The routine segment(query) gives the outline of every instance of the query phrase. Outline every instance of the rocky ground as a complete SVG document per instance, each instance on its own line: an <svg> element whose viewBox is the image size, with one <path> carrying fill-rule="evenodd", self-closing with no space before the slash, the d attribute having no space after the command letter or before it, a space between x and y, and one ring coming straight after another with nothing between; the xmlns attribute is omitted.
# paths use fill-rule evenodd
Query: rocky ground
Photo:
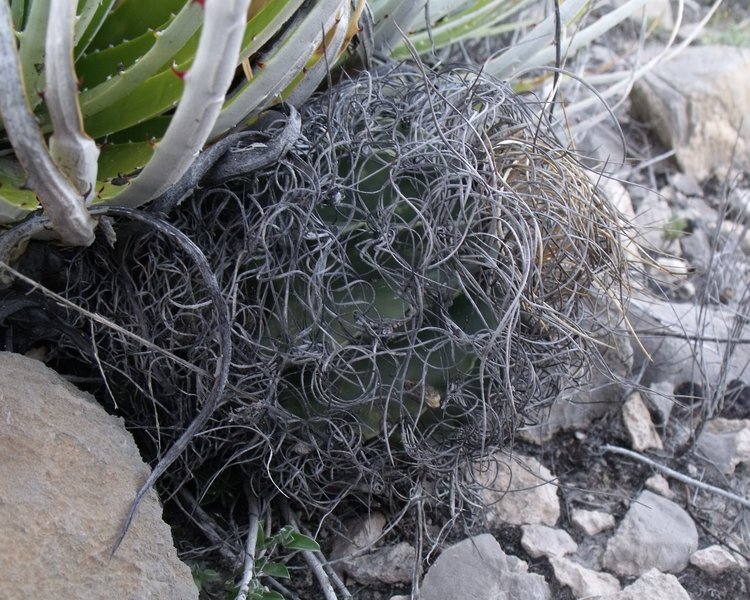
<svg viewBox="0 0 750 600"><path fill-rule="evenodd" d="M489 599L735 599L750 597L750 331L746 324L750 314L750 180L750 124L742 122L750 102L750 50L721 45L742 37L742 29L723 28L705 37L705 43L664 64L638 84L618 115L626 139L625 161L609 160L611 179L602 182L603 189L630 222L630 236L647 252L633 256L633 295L628 316L633 329L621 328L606 356L610 372L588 391L565 395L544 418L544 425L521 430L512 450L497 456L497 466L476 472L488 508L477 519L443 531L448 514L424 508L425 538L414 538L415 524L407 519L390 529L395 516L377 510L350 514L336 534L319 531L318 541L355 598L363 600L405 600L410 597L417 542L428 555L419 589L421 600ZM89 597L198 598L185 566L177 561L159 517L155 496L137 519L125 546L109 563L100 559L112 545L111 515L124 515L143 469L131 440L117 436L117 422L40 364L12 355L0 355L3 381L17 382L0 396L0 513L10 527L0 540L0 570L17 598L46 593L75 598L83 585ZM601 127L580 143L582 152L602 158L624 155L612 127ZM308 567L301 563L292 569L291 599L322 597ZM86 431L66 420L73 413L92 414L103 434ZM739 23L749 10L739 1L726 7ZM109 462L113 444L132 459L115 465ZM68 515L61 531L53 528L55 506ZM41 474L33 489L18 476L19 471ZM30 422L39 421L39 438L29 438ZM23 457L25 463L13 467L8 457ZM25 413L14 408L16 400L30 408ZM45 402L44 409L32 406L30 398ZM75 463L75 456L96 459Z"/></svg>

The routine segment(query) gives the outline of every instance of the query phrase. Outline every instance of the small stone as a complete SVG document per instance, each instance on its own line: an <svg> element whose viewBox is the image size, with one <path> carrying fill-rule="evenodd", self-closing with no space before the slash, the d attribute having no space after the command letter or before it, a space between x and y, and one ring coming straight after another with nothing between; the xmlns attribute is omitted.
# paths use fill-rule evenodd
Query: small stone
<svg viewBox="0 0 750 600"><path fill-rule="evenodd" d="M524 525L522 528L522 535L521 544L525 551L533 558L557 556L562 556L573 553L577 550L578 546L571 536L563 530L541 525Z"/></svg>
<svg viewBox="0 0 750 600"><path fill-rule="evenodd" d="M673 407L675 403L674 394L674 385L665 381L650 384L648 388L644 393L644 399L650 407L654 409L658 415L658 424L663 426L667 424Z"/></svg>
<svg viewBox="0 0 750 600"><path fill-rule="evenodd" d="M542 576L528 573L528 564L515 557L506 555L495 538L487 533L462 541L444 550L427 572L420 588L420 600L456 600L460 599L483 600L496 600L502 598L527 598L537 600L550 600L549 587Z"/></svg>
<svg viewBox="0 0 750 600"><path fill-rule="evenodd" d="M651 449L663 449L663 445L661 440L651 419L650 414L639 392L636 391L631 394L624 404L622 411L623 420L630 436L633 449L640 451Z"/></svg>
<svg viewBox="0 0 750 600"><path fill-rule="evenodd" d="M646 488L666 498L670 499L674 499L674 494L670 488L667 479L659 474L654 474L646 480L645 485Z"/></svg>
<svg viewBox="0 0 750 600"><path fill-rule="evenodd" d="M474 479L482 486L481 495L484 504L487 508L486 517L489 523L518 525L531 524L554 526L560 515L560 505L557 493L557 486L551 482L555 480L549 470L532 457L526 457L516 453L512 458L500 455L483 464L482 468L475 466Z"/></svg>
<svg viewBox="0 0 750 600"><path fill-rule="evenodd" d="M581 509L573 509L571 512L571 522L588 536L593 536L605 530L612 528L615 524L615 520L612 515L602 511L598 511Z"/></svg>
<svg viewBox="0 0 750 600"><path fill-rule="evenodd" d="M363 555L355 557L347 561L344 570L347 577L362 584L368 585L409 583L412 578L414 563L416 559L416 549L406 542L400 542L394 545L382 547Z"/></svg>
<svg viewBox="0 0 750 600"><path fill-rule="evenodd" d="M385 516L379 512L374 512L363 518L359 518L348 521L345 525L346 534L339 535L334 543L331 555L332 559L338 562L352 555L366 551L375 544L382 535L386 522Z"/></svg>
<svg viewBox="0 0 750 600"><path fill-rule="evenodd" d="M713 545L702 549L698 550L691 555L689 563L712 576L719 575L725 571L739 566L737 561L731 552L719 545Z"/></svg>
<svg viewBox="0 0 750 600"><path fill-rule="evenodd" d="M607 597L607 600L644 600L648 599L669 600L691 600L687 592L680 584L677 578L673 575L669 574L665 574L656 569L650 569L620 593Z"/></svg>
<svg viewBox="0 0 750 600"><path fill-rule="evenodd" d="M733 473L737 465L741 463L750 462L750 419L732 420L733 419L716 418L707 422L697 441L696 448L699 454L714 464L724 474L729 475Z"/></svg>
<svg viewBox="0 0 750 600"><path fill-rule="evenodd" d="M665 572L681 572L688 564L690 555L698 548L698 534L695 524L686 511L673 502L645 489L633 502L614 535L609 539L604 555L603 563L606 569L622 576L640 576L653 567Z"/></svg>
<svg viewBox="0 0 750 600"><path fill-rule="evenodd" d="M620 585L618 579L611 574L598 572L588 569L573 561L563 557L554 556L549 559L554 571L555 577L561 585L568 586L576 598L613 594L620 591Z"/></svg>
<svg viewBox="0 0 750 600"><path fill-rule="evenodd" d="M676 172L669 176L669 182L676 190L688 196L703 196L703 190L695 178L688 174Z"/></svg>

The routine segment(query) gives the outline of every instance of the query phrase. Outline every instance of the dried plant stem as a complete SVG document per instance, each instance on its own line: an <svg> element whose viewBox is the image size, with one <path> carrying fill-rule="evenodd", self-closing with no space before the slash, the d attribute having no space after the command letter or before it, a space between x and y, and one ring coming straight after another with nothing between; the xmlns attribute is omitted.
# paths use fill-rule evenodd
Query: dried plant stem
<svg viewBox="0 0 750 600"><path fill-rule="evenodd" d="M735 494L714 486L699 481L663 465L641 454L622 448L610 445L604 445L601 449L606 452L614 453L630 457L655 468L667 475L675 479L687 484L724 497L732 500L746 507L750 508L750 501Z"/></svg>
<svg viewBox="0 0 750 600"><path fill-rule="evenodd" d="M250 587L250 583L254 577L255 551L257 540L259 517L258 499L254 493L246 486L246 496L248 504L248 531L245 549L245 553L243 574L240 582L239 591L236 598L238 600L246 600Z"/></svg>
<svg viewBox="0 0 750 600"><path fill-rule="evenodd" d="M318 582L322 590L326 600L339 600L328 575L323 565L323 563L313 551L301 551L303 558L310 568ZM282 512L286 521L298 531L300 531L300 525L294 514L289 508L287 504L282 504Z"/></svg>

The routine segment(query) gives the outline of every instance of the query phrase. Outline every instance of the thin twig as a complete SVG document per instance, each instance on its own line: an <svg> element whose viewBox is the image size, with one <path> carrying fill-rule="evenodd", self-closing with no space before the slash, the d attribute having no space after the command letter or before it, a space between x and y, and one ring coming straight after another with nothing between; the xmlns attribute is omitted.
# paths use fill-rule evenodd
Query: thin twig
<svg viewBox="0 0 750 600"><path fill-rule="evenodd" d="M236 600L246 600L250 587L250 583L254 577L255 555L255 550L257 541L259 518L258 498L247 485L246 488L246 496L248 504L248 531L245 552L245 559L243 573L240 583L239 590Z"/></svg>
<svg viewBox="0 0 750 600"><path fill-rule="evenodd" d="M322 590L326 600L338 600L336 593L323 566L323 562L311 551L301 551L302 556L312 571ZM299 531L299 524L293 512L289 508L287 504L282 504L282 512L287 522Z"/></svg>
<svg viewBox="0 0 750 600"><path fill-rule="evenodd" d="M608 445L604 445L601 449L606 452L610 452L630 457L642 462L659 470L671 477L684 483L727 498L739 503L746 507L750 508L750 501L735 494L714 486L699 481L681 473L673 470L641 454L619 447Z"/></svg>

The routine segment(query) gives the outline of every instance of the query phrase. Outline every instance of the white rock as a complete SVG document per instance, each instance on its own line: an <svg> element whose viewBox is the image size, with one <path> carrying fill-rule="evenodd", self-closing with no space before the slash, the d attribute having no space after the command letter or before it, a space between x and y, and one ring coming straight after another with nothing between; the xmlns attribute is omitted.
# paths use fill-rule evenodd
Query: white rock
<svg viewBox="0 0 750 600"><path fill-rule="evenodd" d="M162 510L155 491L146 494L118 551L109 557L130 504L149 471L131 437L119 419L107 414L93 399L70 384L40 362L14 354L0 353L0 531L0 568L3 598L70 598L89 600L104 598L161 598L198 599L198 593L188 567L178 560L169 527L161 520Z"/></svg>
<svg viewBox="0 0 750 600"><path fill-rule="evenodd" d="M662 573L656 569L651 569L645 573L634 582L618 593L610 595L593 597L587 600L692 600L674 575Z"/></svg>
<svg viewBox="0 0 750 600"><path fill-rule="evenodd" d="M463 541L444 550L427 572L420 588L420 600L456 600L460 599L483 600L516 599L550 600L549 587L542 576L527 573L528 565L516 557L506 555L494 537L488 534L483 534Z"/></svg>
<svg viewBox="0 0 750 600"><path fill-rule="evenodd" d="M586 598L591 596L613 594L619 592L621 588L618 579L611 574L598 572L588 569L577 563L564 557L553 556L548 559L554 570L555 577L561 585L568 586L576 598Z"/></svg>
<svg viewBox="0 0 750 600"><path fill-rule="evenodd" d="M731 552L719 545L713 545L702 549L698 550L691 555L690 559L690 563L701 570L713 576L719 575L725 571L739 566L737 561Z"/></svg>
<svg viewBox="0 0 750 600"><path fill-rule="evenodd" d="M716 418L707 422L697 442L696 449L699 454L713 463L723 474L732 474L738 464L750 462L750 419L735 420L720 418Z"/></svg>
<svg viewBox="0 0 750 600"><path fill-rule="evenodd" d="M557 556L562 556L573 553L577 550L578 546L571 536L563 530L541 525L523 525L521 544L525 551L533 558Z"/></svg>
<svg viewBox="0 0 750 600"><path fill-rule="evenodd" d="M606 569L619 575L628 576L639 576L653 567L665 572L681 572L688 564L690 555L698 548L698 534L695 524L688 514L678 505L645 489L634 501L612 537L608 541L604 556L603 563Z"/></svg>
<svg viewBox="0 0 750 600"><path fill-rule="evenodd" d="M386 518L382 513L374 512L361 519L350 520L346 525L346 533L335 540L331 554L336 572L341 576L364 584L393 583L405 583L410 581L416 552L412 546L405 542L390 546L374 548L375 543L380 539L386 524Z"/></svg>
<svg viewBox="0 0 750 600"><path fill-rule="evenodd" d="M633 449L637 451L642 451L650 449L663 449L663 445L661 440L651 419L650 414L639 392L636 391L631 393L622 408L622 415L625 426L629 434Z"/></svg>
<svg viewBox="0 0 750 600"><path fill-rule="evenodd" d="M475 467L474 479L482 486L481 495L482 500L487 509L486 516L488 523L520 525L526 524L555 525L560 515L560 504L554 479L549 470L532 457L526 457L515 453L512 458L506 456L498 455L480 467Z"/></svg>
<svg viewBox="0 0 750 600"><path fill-rule="evenodd" d="M588 510L575 508L571 512L571 522L584 533L589 536L593 536L603 531L614 527L615 523L615 519L611 514L601 511Z"/></svg>
<svg viewBox="0 0 750 600"><path fill-rule="evenodd" d="M654 124L656 134L665 145L675 150L676 159L682 171L702 181L715 174L721 179L726 177L729 169L744 171L750 170L750 124L743 122L750 99L750 78L746 77L750 66L750 49L721 46L693 46L685 49L672 59L662 63L635 84L631 97L633 111L646 121Z"/></svg>
<svg viewBox="0 0 750 600"><path fill-rule="evenodd" d="M668 480L659 474L654 474L646 480L645 485L646 489L650 490L668 499L674 499L674 492L670 489Z"/></svg>
<svg viewBox="0 0 750 600"><path fill-rule="evenodd" d="M381 547L366 554L352 558L346 561L344 572L347 578L368 585L409 583L412 579L416 550L408 542L400 542L394 545Z"/></svg>

